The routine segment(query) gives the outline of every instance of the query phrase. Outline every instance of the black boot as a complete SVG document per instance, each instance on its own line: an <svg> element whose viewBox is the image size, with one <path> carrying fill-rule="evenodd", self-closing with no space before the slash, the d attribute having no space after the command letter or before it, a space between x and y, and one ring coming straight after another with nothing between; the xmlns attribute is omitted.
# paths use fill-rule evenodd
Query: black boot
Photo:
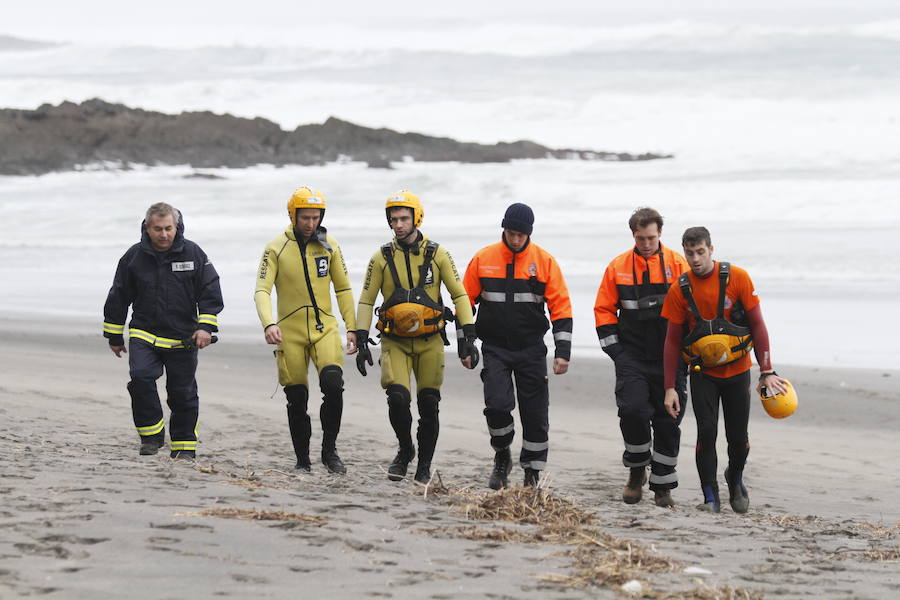
<svg viewBox="0 0 900 600"><path fill-rule="evenodd" d="M159 449L163 447L165 442L165 429L155 435L141 437L141 443L139 453L141 455L153 455L157 454Z"/></svg>
<svg viewBox="0 0 900 600"><path fill-rule="evenodd" d="M430 462L424 462L420 459L417 464L417 467L414 479L418 482L424 484L428 484L431 479L431 468Z"/></svg>
<svg viewBox="0 0 900 600"><path fill-rule="evenodd" d="M406 477L409 463L415 455L415 450L411 443L408 447L401 446L397 454L391 463L388 468L388 479L392 481L399 481Z"/></svg>
<svg viewBox="0 0 900 600"><path fill-rule="evenodd" d="M343 405L343 381L341 368L330 364L321 370L320 377L320 387L323 394L323 401L320 407L320 419L323 431L323 440L321 457L322 461L330 473L345 474L347 469L336 452L336 441L340 428Z"/></svg>
<svg viewBox="0 0 900 600"><path fill-rule="evenodd" d="M742 481L742 471L733 471L729 465L724 474L729 491L729 501L732 508L736 513L746 513L749 508L749 498L747 490Z"/></svg>
<svg viewBox="0 0 900 600"><path fill-rule="evenodd" d="M288 421L292 442L297 460L296 469L309 472L311 468L309 456L309 449L311 433L311 422L307 413L308 393L308 388L303 384L284 387L287 400L287 407Z"/></svg>
<svg viewBox="0 0 900 600"><path fill-rule="evenodd" d="M535 469L527 468L525 469L524 484L525 487L538 487L540 479L540 475L541 471Z"/></svg>
<svg viewBox="0 0 900 600"><path fill-rule="evenodd" d="M511 470L511 456L509 448L495 451L493 471L490 476L489 483L489 489L498 490L502 488L508 487L508 476Z"/></svg>
<svg viewBox="0 0 900 600"><path fill-rule="evenodd" d="M426 388L419 391L417 395L417 403L420 417L418 422L417 439L419 445L418 454L418 461L415 480L426 484L431 480L431 463L435 450L439 432L439 410L440 394L439 390L432 388Z"/></svg>

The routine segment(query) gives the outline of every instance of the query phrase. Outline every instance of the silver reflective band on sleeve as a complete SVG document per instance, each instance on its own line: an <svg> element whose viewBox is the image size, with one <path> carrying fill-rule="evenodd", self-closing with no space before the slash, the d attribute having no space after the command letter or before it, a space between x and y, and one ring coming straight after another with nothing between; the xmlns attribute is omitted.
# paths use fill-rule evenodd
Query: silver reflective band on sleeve
<svg viewBox="0 0 900 600"><path fill-rule="evenodd" d="M673 466L677 466L677 457L673 457L656 452L654 452L652 456L652 462L664 465Z"/></svg>
<svg viewBox="0 0 900 600"><path fill-rule="evenodd" d="M502 436L514 432L514 424L511 424L505 427L496 429L488 427L488 429L491 436Z"/></svg>
<svg viewBox="0 0 900 600"><path fill-rule="evenodd" d="M521 293L513 293L513 301L517 303L542 303L544 300L543 296L531 293ZM495 292L481 291L481 297L483 300L497 302L506 302L506 292Z"/></svg>
<svg viewBox="0 0 900 600"><path fill-rule="evenodd" d="M530 451L540 451L547 450L549 446L549 442L533 442L523 439L523 449Z"/></svg>
<svg viewBox="0 0 900 600"><path fill-rule="evenodd" d="M651 444L652 443L648 442L644 444L633 444L625 443L625 448L627 452L634 453L638 453L649 452L651 448Z"/></svg>
<svg viewBox="0 0 900 600"><path fill-rule="evenodd" d="M568 332L561 331L553 334L554 341L572 341L572 333Z"/></svg>
<svg viewBox="0 0 900 600"><path fill-rule="evenodd" d="M621 308L628 310L635 310L639 308L638 301L634 300L620 300Z"/></svg>
<svg viewBox="0 0 900 600"><path fill-rule="evenodd" d="M600 339L600 344L601 348L620 342L619 341L617 334L613 334Z"/></svg>
<svg viewBox="0 0 900 600"><path fill-rule="evenodd" d="M674 483L678 481L678 477L677 473L672 473L665 475L657 475L651 472L649 479L650 484L663 484Z"/></svg>
<svg viewBox="0 0 900 600"><path fill-rule="evenodd" d="M541 471L545 470L546 466L546 461L525 461L520 463L523 468L529 468L535 470Z"/></svg>

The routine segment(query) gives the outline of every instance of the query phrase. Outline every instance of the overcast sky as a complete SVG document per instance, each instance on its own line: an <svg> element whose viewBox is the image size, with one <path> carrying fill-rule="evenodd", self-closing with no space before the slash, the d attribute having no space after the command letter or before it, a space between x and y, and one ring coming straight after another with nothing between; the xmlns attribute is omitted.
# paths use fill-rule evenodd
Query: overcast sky
<svg viewBox="0 0 900 600"><path fill-rule="evenodd" d="M398 29L420 32L436 28L478 26L486 21L499 25L532 26L560 24L598 27L668 22L682 20L716 24L801 27L812 26L835 26L896 20L900 28L900 0L642 0L638 2L567 0L533 2L510 0L457 0L452 3L428 3L420 1L297 2L292 4L273 0L155 0L147 3L100 0L80 0L76 2L3 0L0 4L0 34L43 40L107 43L131 43L187 46L213 44L265 44L302 46L305 34L319 39L319 30L360 29L390 31L394 48L403 44L396 38Z"/></svg>

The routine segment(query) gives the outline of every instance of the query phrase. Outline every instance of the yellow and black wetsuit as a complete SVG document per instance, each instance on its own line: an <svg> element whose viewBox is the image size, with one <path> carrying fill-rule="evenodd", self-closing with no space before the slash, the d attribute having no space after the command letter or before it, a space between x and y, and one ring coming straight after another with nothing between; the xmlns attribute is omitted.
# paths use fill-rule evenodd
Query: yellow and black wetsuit
<svg viewBox="0 0 900 600"><path fill-rule="evenodd" d="M428 332L418 337L391 333L391 328L382 329L381 384L387 393L390 419L402 449L411 449L411 372L415 376L420 420L418 433L419 451L419 464L431 462L438 435L438 406L444 369L444 342L440 332L429 328L422 328ZM457 329L473 324L473 312L458 271L449 252L442 246L431 243L433 256L427 268L421 269L428 255L429 240L420 233L417 241L409 246L393 240L388 248L378 250L369 262L357 312L357 327L367 332L371 324L375 302L380 291L386 303L393 298L397 287L388 264L388 256L391 257L402 287L411 290L420 286L430 300L429 304L441 304L441 283L448 290L456 311Z"/></svg>
<svg viewBox="0 0 900 600"><path fill-rule="evenodd" d="M333 452L340 426L343 404L343 358L341 338L332 306L331 289L333 285L339 309L347 330L356 329L353 297L348 274L339 246L323 227L319 227L315 235L304 243L290 226L267 245L261 259L257 275L254 298L260 321L264 329L277 324L282 333L282 341L275 350L279 382L285 389L289 425L298 463L308 465L308 454L311 426L307 410L308 396L308 366L311 359L316 367L323 399L320 415L323 429L323 462L326 453ZM277 320L273 318L271 296L273 285L277 296Z"/></svg>

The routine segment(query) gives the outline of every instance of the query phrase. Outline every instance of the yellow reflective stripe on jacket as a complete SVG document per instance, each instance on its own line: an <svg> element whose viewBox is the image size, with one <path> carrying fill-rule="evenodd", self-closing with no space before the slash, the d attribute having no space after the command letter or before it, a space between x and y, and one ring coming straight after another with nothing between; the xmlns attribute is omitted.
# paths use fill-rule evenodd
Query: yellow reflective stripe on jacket
<svg viewBox="0 0 900 600"><path fill-rule="evenodd" d="M170 441L170 450L174 451L183 450L196 450L197 444L196 439L191 441Z"/></svg>
<svg viewBox="0 0 900 600"><path fill-rule="evenodd" d="M200 314L198 318L198 324L206 324L214 326L218 326L217 319L217 315L211 314Z"/></svg>
<svg viewBox="0 0 900 600"><path fill-rule="evenodd" d="M159 422L153 425L140 427L136 427L136 428L140 436L149 436L154 435L162 431L164 427L164 419L161 419Z"/></svg>
<svg viewBox="0 0 900 600"><path fill-rule="evenodd" d="M141 329L131 328L129 331L129 336L142 340L154 346L165 349L182 348L184 347L181 340L161 337Z"/></svg>
<svg viewBox="0 0 900 600"><path fill-rule="evenodd" d="M111 334L122 334L124 330L124 324L116 324L105 322L103 324L103 332Z"/></svg>

